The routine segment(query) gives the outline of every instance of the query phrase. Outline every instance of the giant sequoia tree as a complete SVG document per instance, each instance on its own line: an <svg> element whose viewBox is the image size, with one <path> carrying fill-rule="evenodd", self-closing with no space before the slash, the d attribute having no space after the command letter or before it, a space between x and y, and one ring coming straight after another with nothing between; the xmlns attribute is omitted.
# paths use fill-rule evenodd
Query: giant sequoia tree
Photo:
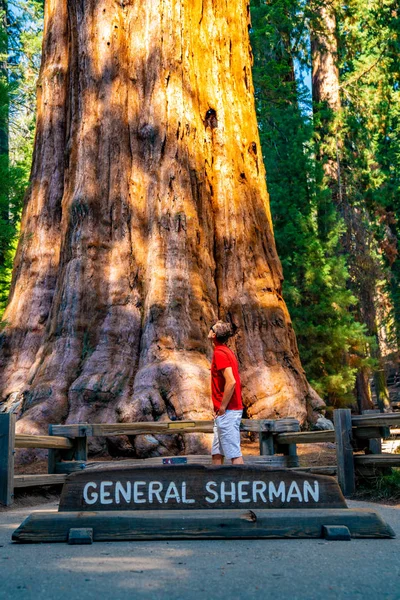
<svg viewBox="0 0 400 600"><path fill-rule="evenodd" d="M245 407L250 418L296 416L302 421L323 403L309 387L300 363L293 328L281 294L282 274L275 248L254 106L248 33L250 8L245 0L239 0L228 7L223 0L166 0L153 2L98 0L47 0L42 63L38 87L37 131L30 187L23 212L21 237L15 262L11 292L2 335L0 389L4 407L20 402L19 431L32 432L43 430L48 422L128 421L211 417L208 330L215 318L231 319L239 328L234 347L240 360ZM141 456L179 449L178 440L155 439L149 436L135 439L135 452ZM200 440L188 435L185 451L198 448Z"/></svg>

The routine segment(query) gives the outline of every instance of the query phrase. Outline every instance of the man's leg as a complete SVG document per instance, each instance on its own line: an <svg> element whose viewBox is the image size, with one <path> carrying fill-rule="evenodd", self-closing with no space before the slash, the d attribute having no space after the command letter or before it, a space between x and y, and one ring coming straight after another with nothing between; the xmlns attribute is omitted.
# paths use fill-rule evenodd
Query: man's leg
<svg viewBox="0 0 400 600"><path fill-rule="evenodd" d="M225 457L231 460L232 465L237 465L244 464L243 458L241 454L240 441L240 424L242 415L242 411L238 410L227 410L223 416L218 418L218 432L220 445Z"/></svg>
<svg viewBox="0 0 400 600"><path fill-rule="evenodd" d="M212 455L212 464L217 465L222 465L224 461L224 456L222 453L222 449L220 441L219 433L217 425L216 420L214 420L214 425L213 429L214 431L214 435L211 453Z"/></svg>

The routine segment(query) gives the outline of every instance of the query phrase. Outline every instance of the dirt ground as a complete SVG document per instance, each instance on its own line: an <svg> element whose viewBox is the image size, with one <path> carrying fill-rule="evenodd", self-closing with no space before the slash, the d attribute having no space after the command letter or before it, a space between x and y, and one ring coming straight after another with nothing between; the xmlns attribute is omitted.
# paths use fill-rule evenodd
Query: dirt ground
<svg viewBox="0 0 400 600"><path fill-rule="evenodd" d="M336 464L336 458L335 445L332 443L320 443L316 444L297 444L297 453L299 457L299 466L304 467L329 466ZM242 445L242 450L244 455L259 455L259 446L258 441L243 440Z"/></svg>

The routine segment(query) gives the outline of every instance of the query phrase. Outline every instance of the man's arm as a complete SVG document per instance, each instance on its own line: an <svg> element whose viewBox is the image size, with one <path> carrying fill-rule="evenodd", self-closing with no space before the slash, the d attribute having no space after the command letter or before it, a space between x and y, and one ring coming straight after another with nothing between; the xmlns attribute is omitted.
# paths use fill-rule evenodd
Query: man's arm
<svg viewBox="0 0 400 600"><path fill-rule="evenodd" d="M221 371L225 380L224 392L220 408L217 413L217 416L222 416L225 412L234 392L236 384L235 378L233 374L232 367L228 367Z"/></svg>

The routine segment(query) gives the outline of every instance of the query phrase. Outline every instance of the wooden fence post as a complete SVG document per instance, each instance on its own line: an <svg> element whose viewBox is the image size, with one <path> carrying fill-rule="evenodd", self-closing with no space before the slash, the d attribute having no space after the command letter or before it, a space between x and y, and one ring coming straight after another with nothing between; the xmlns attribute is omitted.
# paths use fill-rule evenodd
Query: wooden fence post
<svg viewBox="0 0 400 600"><path fill-rule="evenodd" d="M298 461L297 449L297 445L294 443L290 443L292 444L277 444L276 447L276 451L277 453L281 453L285 456L291 457ZM290 466L294 466L291 463Z"/></svg>
<svg viewBox="0 0 400 600"><path fill-rule="evenodd" d="M74 440L74 458L76 461L80 461L87 462L88 446L88 440L87 436L91 433L91 426L83 424L79 428L79 434Z"/></svg>
<svg viewBox="0 0 400 600"><path fill-rule="evenodd" d="M259 438L260 456L271 456L275 454L274 441L272 432L259 432Z"/></svg>
<svg viewBox="0 0 400 600"><path fill-rule="evenodd" d="M352 441L352 430L351 409L336 409L334 413L335 439L336 445L337 467L338 481L344 496L349 496L353 494L355 490L355 486L354 463Z"/></svg>
<svg viewBox="0 0 400 600"><path fill-rule="evenodd" d="M87 440L87 434L91 432L91 425L79 425L78 435L70 439L74 445L72 449L65 450L57 449L49 449L48 454L48 474L56 474L64 471L60 470L60 464L62 460L69 461L76 461L76 465L70 464L68 465L69 471L80 470L87 460L88 445ZM53 435L54 433L53 425L49 425L49 435Z"/></svg>
<svg viewBox="0 0 400 600"><path fill-rule="evenodd" d="M51 474L55 474L56 472L56 463L60 462L61 458L61 453L59 449L49 449L48 452L48 473ZM50 424L48 428L48 433L49 435L53 435L53 425Z"/></svg>
<svg viewBox="0 0 400 600"><path fill-rule="evenodd" d="M382 438L384 439L390 436L390 428L386 427L380 427L380 436L376 438L369 438L367 443L368 445L368 453L366 449L366 453L374 454L378 454L382 453ZM365 410L360 414L381 414L381 411L377 410Z"/></svg>
<svg viewBox="0 0 400 600"><path fill-rule="evenodd" d="M13 504L14 492L14 475L15 431L16 415L12 413L4 413L0 415L0 503L6 506Z"/></svg>

